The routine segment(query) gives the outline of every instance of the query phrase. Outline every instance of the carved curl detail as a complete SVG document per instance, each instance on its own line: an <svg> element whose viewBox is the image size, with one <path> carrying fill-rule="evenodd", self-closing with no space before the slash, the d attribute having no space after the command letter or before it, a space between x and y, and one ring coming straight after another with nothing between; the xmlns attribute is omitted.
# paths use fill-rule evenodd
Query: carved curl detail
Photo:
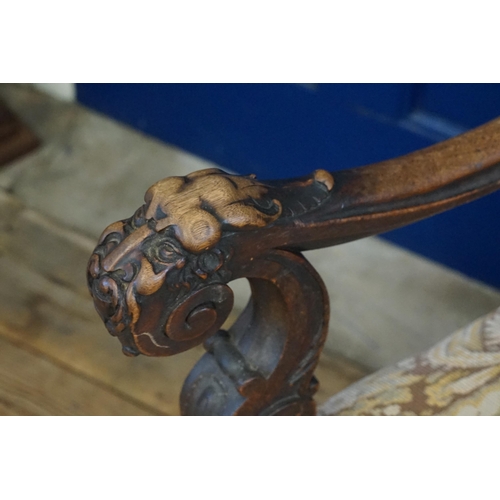
<svg viewBox="0 0 500 500"><path fill-rule="evenodd" d="M220 240L223 227L230 227L234 229L252 229L262 227L276 220L282 212L282 206L278 200L265 198L268 188L251 177L246 177L229 175L218 169L214 168L195 172L184 177L170 177L157 182L146 192L145 199L147 206L145 213L146 219L156 221L156 231L160 231L170 226L174 227L176 236L186 250L197 253L212 247Z"/></svg>

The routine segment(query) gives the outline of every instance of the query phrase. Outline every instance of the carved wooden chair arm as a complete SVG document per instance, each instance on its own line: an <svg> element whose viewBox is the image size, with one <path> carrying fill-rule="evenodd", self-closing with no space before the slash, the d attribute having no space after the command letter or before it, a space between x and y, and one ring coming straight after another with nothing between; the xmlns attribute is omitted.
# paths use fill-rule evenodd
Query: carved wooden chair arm
<svg viewBox="0 0 500 500"><path fill-rule="evenodd" d="M89 261L88 282L96 307L109 332L120 340L126 355L170 356L203 343L207 351L188 376L181 394L182 414L235 415L310 415L316 413L313 398L318 384L313 375L326 335L329 316L327 292L321 279L299 251L339 244L394 229L488 194L500 187L500 118L468 133L406 156L365 167L331 173L321 169L298 179L258 182L254 176L230 175L216 168L161 180L147 191L144 203L131 218L111 224L103 233ZM233 294L227 283L242 276L249 280L253 292L249 303L229 332L220 330L233 305Z"/></svg>

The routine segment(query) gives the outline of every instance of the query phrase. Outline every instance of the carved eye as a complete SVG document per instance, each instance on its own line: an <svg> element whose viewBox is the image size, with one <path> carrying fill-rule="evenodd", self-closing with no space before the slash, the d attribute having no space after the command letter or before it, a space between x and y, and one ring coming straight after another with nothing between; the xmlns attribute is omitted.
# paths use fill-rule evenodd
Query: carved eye
<svg viewBox="0 0 500 500"><path fill-rule="evenodd" d="M158 259L164 262L170 263L178 261L182 257L177 250L172 244L168 242L164 242L158 249L157 253Z"/></svg>
<svg viewBox="0 0 500 500"><path fill-rule="evenodd" d="M175 267L179 269L183 267L186 260L186 256L182 250L182 249L177 246L177 242L167 234L162 234L154 233L153 235L143 241L141 245L141 249L143 253L152 266L156 275L167 267L170 268Z"/></svg>

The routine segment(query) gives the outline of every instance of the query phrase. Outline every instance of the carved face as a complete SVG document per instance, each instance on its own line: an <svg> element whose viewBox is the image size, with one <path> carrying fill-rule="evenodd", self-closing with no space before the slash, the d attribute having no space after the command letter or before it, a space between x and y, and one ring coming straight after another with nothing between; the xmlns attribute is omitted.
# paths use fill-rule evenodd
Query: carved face
<svg viewBox="0 0 500 500"><path fill-rule="evenodd" d="M182 177L167 178L152 186L145 195L145 203L130 219L112 224L105 230L89 262L88 271L88 283L95 305L109 332L119 338L126 354L169 355L185 350L199 343L219 329L232 308L232 292L225 284L231 279L225 265L230 252L217 246L224 232L265 226L278 218L281 212L281 203L264 197L268 188L251 178L231 176L217 169L209 169Z"/></svg>

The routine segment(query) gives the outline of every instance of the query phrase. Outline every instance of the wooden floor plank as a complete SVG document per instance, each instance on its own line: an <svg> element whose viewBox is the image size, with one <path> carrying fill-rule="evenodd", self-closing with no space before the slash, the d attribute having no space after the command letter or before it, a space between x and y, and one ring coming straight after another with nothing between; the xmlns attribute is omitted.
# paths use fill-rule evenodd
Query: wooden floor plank
<svg viewBox="0 0 500 500"><path fill-rule="evenodd" d="M81 377L67 371L58 366L19 347L0 337L0 415L148 415L149 413L142 408L128 402Z"/></svg>
<svg viewBox="0 0 500 500"><path fill-rule="evenodd" d="M319 389L315 397L316 402L318 406L324 403L335 394L346 388L350 385L371 373L369 370L341 356L327 352L322 353L315 375L320 384Z"/></svg>
<svg viewBox="0 0 500 500"><path fill-rule="evenodd" d="M103 387L50 361L28 351L29 346L20 347L10 343L4 336L16 336L15 332L8 332L4 326L0 326L0 415L148 415L159 413L144 407L141 403L135 404L125 400L113 391ZM324 353L315 374L320 381L320 388L315 398L319 406L333 395L369 373L365 370L339 356L334 356ZM176 384L175 380L165 380L166 384ZM174 407L177 403L177 394L171 403ZM179 413L174 410L173 414ZM133 391L131 397L135 395Z"/></svg>

